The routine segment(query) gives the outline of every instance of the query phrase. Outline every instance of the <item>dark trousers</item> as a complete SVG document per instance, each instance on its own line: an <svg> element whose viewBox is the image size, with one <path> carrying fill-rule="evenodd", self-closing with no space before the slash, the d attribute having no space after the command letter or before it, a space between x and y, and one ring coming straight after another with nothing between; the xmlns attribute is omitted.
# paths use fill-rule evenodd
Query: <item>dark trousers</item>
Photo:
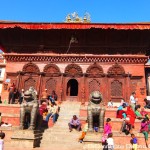
<svg viewBox="0 0 150 150"><path fill-rule="evenodd" d="M23 97L20 97L19 100L19 104L22 104L23 101Z"/></svg>
<svg viewBox="0 0 150 150"><path fill-rule="evenodd" d="M15 102L15 96L14 92L10 92L9 95L9 102L7 103L11 104L14 104Z"/></svg>
<svg viewBox="0 0 150 150"><path fill-rule="evenodd" d="M81 130L81 124L80 124L76 126L72 125L73 124L68 123L69 129L72 130L74 128L79 131Z"/></svg>

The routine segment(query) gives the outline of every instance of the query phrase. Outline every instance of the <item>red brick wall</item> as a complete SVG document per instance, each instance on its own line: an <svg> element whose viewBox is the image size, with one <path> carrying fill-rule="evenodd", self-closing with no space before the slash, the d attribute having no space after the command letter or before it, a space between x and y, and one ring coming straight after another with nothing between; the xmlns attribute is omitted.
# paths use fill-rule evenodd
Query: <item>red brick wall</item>
<svg viewBox="0 0 150 150"><path fill-rule="evenodd" d="M125 73L128 73L128 72L133 76L142 76L142 78L137 78L136 81L136 90L137 96L139 100L139 101L141 104L146 95L146 89L145 92L142 96L140 88L142 88L146 87L145 80L145 74L144 65L142 64L121 64L123 67L125 71ZM22 71L23 66L27 63L25 62L8 62L6 66L6 73L9 72L14 72L14 73L18 71ZM101 65L103 69L106 75L109 68L110 67L115 63L99 63L100 67ZM102 85L101 83L101 89L103 93L104 97L105 100L108 101L109 97L105 96L105 93L107 89L107 85L103 85L105 84L105 81ZM83 71L83 73L85 73L87 68L90 67L88 66L94 63L81 63L77 65L80 65ZM64 73L65 68L69 63L57 63L56 65L59 67L61 72ZM42 72L44 67L47 63L43 62L32 62L36 64L37 64L41 72ZM125 89L129 90L125 93L126 95L126 99L129 99L129 97L132 91L131 85L130 83L130 87L127 87L127 85L125 85ZM2 96L2 100L7 99L8 99L8 91L3 89ZM85 96L85 101L88 101L89 94L87 91L86 93L87 89L86 91ZM79 95L81 95L81 89L84 83L83 82L80 84L79 91ZM60 95L59 90L60 92L61 83L59 83L58 92L57 94ZM64 86L66 86L67 83L64 83ZM66 87L63 87L63 89L64 91ZM131 80L134 82L135 78L134 80ZM65 91L63 94L65 95ZM105 80L107 80L106 77ZM5 77L6 79L6 76ZM81 101L81 98L80 99Z"/></svg>

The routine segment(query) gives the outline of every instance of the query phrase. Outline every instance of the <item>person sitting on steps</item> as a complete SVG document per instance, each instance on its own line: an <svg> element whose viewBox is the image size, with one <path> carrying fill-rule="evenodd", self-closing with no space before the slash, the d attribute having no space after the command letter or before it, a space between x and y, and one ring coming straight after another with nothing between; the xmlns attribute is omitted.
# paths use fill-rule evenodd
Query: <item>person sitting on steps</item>
<svg viewBox="0 0 150 150"><path fill-rule="evenodd" d="M77 131L79 131L81 130L81 125L80 121L75 114L74 116L73 114L73 118L71 120L68 124L70 132L71 132L74 127Z"/></svg>
<svg viewBox="0 0 150 150"><path fill-rule="evenodd" d="M50 102L54 104L55 102L56 104L57 99L57 95L55 91L53 90L51 95L49 97Z"/></svg>
<svg viewBox="0 0 150 150"><path fill-rule="evenodd" d="M48 113L45 120L48 122L50 118L53 118L53 122L54 124L57 120L57 116L58 110L57 108L59 107L56 107L56 104L51 103L51 105L48 110Z"/></svg>
<svg viewBox="0 0 150 150"><path fill-rule="evenodd" d="M145 104L144 108L149 109L150 109L150 100L148 100L145 98L144 100Z"/></svg>

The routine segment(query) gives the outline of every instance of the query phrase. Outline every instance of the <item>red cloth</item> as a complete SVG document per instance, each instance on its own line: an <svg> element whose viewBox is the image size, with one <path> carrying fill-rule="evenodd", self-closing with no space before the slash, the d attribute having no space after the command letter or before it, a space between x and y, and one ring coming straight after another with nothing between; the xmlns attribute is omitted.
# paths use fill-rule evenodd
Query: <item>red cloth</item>
<svg viewBox="0 0 150 150"><path fill-rule="evenodd" d="M42 105L39 107L39 111L40 115L44 115L42 114L47 111L47 105Z"/></svg>
<svg viewBox="0 0 150 150"><path fill-rule="evenodd" d="M121 114L126 113L124 110L118 110L117 113L116 118L118 118L122 119L123 117L123 115Z"/></svg>
<svg viewBox="0 0 150 150"><path fill-rule="evenodd" d="M134 124L136 116L133 110L129 105L127 108L126 115L127 113L127 117L131 118L130 119L129 123L133 126L134 126Z"/></svg>

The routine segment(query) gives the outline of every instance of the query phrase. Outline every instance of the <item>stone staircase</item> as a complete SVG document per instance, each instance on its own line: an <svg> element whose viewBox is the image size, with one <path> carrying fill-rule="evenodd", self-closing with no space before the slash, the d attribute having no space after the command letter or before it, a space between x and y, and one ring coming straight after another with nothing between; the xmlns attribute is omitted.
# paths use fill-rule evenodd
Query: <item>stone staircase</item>
<svg viewBox="0 0 150 150"><path fill-rule="evenodd" d="M78 142L78 139L82 132L78 132L74 130L70 133L68 127L68 122L69 122L73 115L77 115L80 119L82 124L84 124L86 119L87 119L87 105L83 106L84 105L80 105L80 102L74 101L68 100L70 101L64 101L61 105L60 112L58 120L54 126L49 128L44 131L40 145L40 147L28 149L29 150L45 150L49 149L54 150L94 150L101 150L102 146L100 142L101 138L101 134L99 133L94 134L96 133L91 134L87 133L84 143L82 144ZM117 108L112 108L114 109L106 109L105 118L109 117L112 119L113 129L113 136L115 144L116 145L115 150L123 149L124 150L129 150L131 145L130 143L131 137L130 135L126 136L124 133L120 134L119 131L122 121L122 120L115 117L116 115ZM13 124L12 117L15 118L15 117L19 112L19 106L4 106L0 105L1 111L4 115L3 118L5 119L9 119L8 122L10 121L14 126L15 124L16 123ZM146 149L145 144L144 137L142 133L139 133L140 123L141 121L137 120L136 119L134 132L138 139L140 148L138 150ZM5 150L10 150L13 148L10 144L13 131L19 130L17 129L19 128L13 126L12 128L6 129L0 129L2 130L6 133L5 144ZM19 147L18 145L18 147L14 147L15 150L23 150L27 148ZM88 141L87 139L89 136L92 141ZM149 139L149 149L150 147L150 137ZM150 110L147 110L149 114L150 116Z"/></svg>
<svg viewBox="0 0 150 150"><path fill-rule="evenodd" d="M68 124L73 115L75 115L79 116L80 106L80 102L66 101L61 104L61 106L58 120L53 127L48 129L44 131L42 140L41 141L40 148L48 148L52 150L72 150L78 150L82 149L82 144L80 143L78 143L78 139L81 134L82 133L74 130L71 132L69 132Z"/></svg>

